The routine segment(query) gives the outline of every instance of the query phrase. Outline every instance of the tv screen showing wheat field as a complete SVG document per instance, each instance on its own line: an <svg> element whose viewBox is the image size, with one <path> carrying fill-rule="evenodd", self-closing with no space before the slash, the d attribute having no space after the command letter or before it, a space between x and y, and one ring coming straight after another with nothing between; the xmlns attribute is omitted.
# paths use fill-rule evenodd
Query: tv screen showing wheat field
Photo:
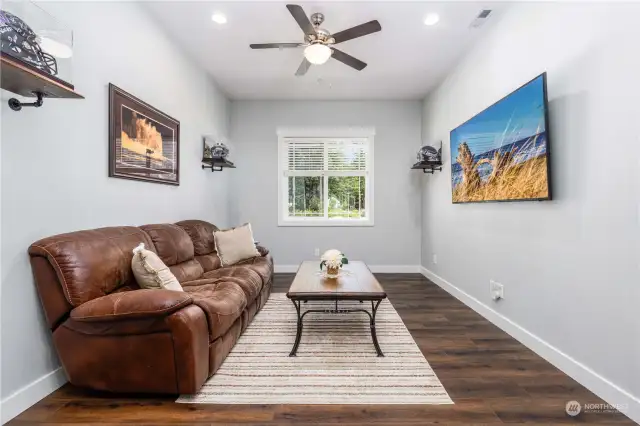
<svg viewBox="0 0 640 426"><path fill-rule="evenodd" d="M542 200L550 199L547 125L546 118L546 75L542 74L450 132L450 137L452 164L452 198L454 203L497 201Z"/></svg>

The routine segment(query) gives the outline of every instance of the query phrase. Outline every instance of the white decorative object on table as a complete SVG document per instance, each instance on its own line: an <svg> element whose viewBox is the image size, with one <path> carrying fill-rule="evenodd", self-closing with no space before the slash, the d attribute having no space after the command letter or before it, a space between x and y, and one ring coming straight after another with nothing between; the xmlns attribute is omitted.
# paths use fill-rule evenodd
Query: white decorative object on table
<svg viewBox="0 0 640 426"><path fill-rule="evenodd" d="M343 265L348 263L348 260L342 252L335 249L331 249L326 251L321 257L320 269L322 270L323 266L326 268L325 277L328 278L336 278L339 276L339 272Z"/></svg>

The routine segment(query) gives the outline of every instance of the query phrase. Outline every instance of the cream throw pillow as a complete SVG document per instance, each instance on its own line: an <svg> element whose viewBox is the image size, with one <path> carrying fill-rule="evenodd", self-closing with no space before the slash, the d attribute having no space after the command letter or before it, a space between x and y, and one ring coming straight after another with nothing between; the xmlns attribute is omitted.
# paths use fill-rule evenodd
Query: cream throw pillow
<svg viewBox="0 0 640 426"><path fill-rule="evenodd" d="M251 225L248 223L241 226L227 230L213 232L216 250L223 266L227 266L232 265L246 259L260 256L255 244L252 232Z"/></svg>
<svg viewBox="0 0 640 426"><path fill-rule="evenodd" d="M133 251L133 257L131 266L136 280L141 288L150 289L165 289L177 291L183 291L183 289L175 276L170 270L155 253L149 250L145 249L144 243L140 243Z"/></svg>

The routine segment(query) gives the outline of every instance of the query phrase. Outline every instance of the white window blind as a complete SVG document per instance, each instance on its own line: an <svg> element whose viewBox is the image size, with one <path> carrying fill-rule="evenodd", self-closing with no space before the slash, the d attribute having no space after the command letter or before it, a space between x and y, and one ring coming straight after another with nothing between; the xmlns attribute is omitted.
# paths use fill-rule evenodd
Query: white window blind
<svg viewBox="0 0 640 426"><path fill-rule="evenodd" d="M337 141L327 143L327 169L330 171L366 171L368 162L368 141Z"/></svg>
<svg viewBox="0 0 640 426"><path fill-rule="evenodd" d="M286 143L287 163L289 171L320 171L324 170L325 162L324 163L325 153L324 143L316 141L287 140Z"/></svg>
<svg viewBox="0 0 640 426"><path fill-rule="evenodd" d="M327 139L323 140L313 139L297 139L289 138L284 140L285 147L287 169L284 171L289 175L298 175L297 171L307 175L307 172L319 172L319 175L335 175L332 172L361 172L353 175L362 175L367 171L369 162L369 141L354 139ZM338 175L345 175L345 173L334 173Z"/></svg>
<svg viewBox="0 0 640 426"><path fill-rule="evenodd" d="M362 132L368 136L340 137L324 137L318 134L296 137L279 134L279 226L373 226L373 132Z"/></svg>

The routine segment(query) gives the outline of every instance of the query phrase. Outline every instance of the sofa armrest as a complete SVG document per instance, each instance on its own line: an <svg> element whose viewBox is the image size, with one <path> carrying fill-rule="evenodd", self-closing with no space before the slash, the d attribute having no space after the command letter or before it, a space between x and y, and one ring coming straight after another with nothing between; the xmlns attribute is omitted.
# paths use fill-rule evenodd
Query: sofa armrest
<svg viewBox="0 0 640 426"><path fill-rule="evenodd" d="M77 307L70 312L71 319L82 322L103 321L116 321L140 318L166 316L192 303L192 299L189 294L177 291L152 289L142 289L115 293L94 299Z"/></svg>

